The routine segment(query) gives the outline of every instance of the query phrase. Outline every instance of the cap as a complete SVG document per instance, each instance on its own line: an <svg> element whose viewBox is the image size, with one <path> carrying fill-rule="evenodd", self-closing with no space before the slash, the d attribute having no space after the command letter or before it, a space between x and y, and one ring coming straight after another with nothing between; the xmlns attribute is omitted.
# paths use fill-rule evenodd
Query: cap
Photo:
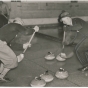
<svg viewBox="0 0 88 88"><path fill-rule="evenodd" d="M64 11L62 11L62 13L60 15L61 18L66 17L71 15L67 12L65 11Z"/></svg>
<svg viewBox="0 0 88 88"><path fill-rule="evenodd" d="M13 23L17 23L23 25L24 22L23 21L21 18L18 17L14 19L13 22Z"/></svg>

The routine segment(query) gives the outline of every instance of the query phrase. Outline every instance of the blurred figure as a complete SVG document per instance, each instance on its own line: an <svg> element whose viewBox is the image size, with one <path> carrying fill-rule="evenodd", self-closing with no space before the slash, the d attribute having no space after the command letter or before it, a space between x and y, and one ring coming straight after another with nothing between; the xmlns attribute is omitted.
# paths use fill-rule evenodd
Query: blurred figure
<svg viewBox="0 0 88 88"><path fill-rule="evenodd" d="M1 14L0 15L0 28L7 24L8 24L8 19L4 16Z"/></svg>
<svg viewBox="0 0 88 88"><path fill-rule="evenodd" d="M9 19L10 13L8 5L2 1L0 1L0 13L6 17L8 19Z"/></svg>

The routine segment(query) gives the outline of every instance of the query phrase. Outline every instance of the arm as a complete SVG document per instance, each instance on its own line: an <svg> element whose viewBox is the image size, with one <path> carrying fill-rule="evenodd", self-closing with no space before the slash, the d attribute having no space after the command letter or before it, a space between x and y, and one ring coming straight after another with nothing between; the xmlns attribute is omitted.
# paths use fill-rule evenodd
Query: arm
<svg viewBox="0 0 88 88"><path fill-rule="evenodd" d="M16 28L20 33L26 36L28 35L28 36L33 34L34 30L31 28L32 29L27 29L23 26L18 24L18 26Z"/></svg>

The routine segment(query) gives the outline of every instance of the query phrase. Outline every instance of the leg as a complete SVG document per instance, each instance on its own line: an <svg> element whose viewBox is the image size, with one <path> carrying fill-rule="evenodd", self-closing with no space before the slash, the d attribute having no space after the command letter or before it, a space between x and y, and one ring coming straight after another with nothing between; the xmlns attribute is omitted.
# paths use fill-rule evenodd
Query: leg
<svg viewBox="0 0 88 88"><path fill-rule="evenodd" d="M4 78L8 71L12 69L13 68L17 67L18 61L18 60L14 52L5 44L1 41L0 42L0 60L2 61L4 69L3 67L3 69L0 75L0 79L3 80L4 80Z"/></svg>
<svg viewBox="0 0 88 88"><path fill-rule="evenodd" d="M58 36L61 41L63 40L63 36L64 32L62 27L59 27L58 32Z"/></svg>
<svg viewBox="0 0 88 88"><path fill-rule="evenodd" d="M1 63L0 72L1 73L0 76L0 80L8 82L6 81L8 80L4 79L4 77L8 72L9 71L11 70L9 68L5 68L3 67L3 63ZM23 61L21 60L25 57L22 55L18 56L17 55L18 61L18 62Z"/></svg>
<svg viewBox="0 0 88 88"><path fill-rule="evenodd" d="M82 65L84 69L87 65L88 67L88 61L86 56L86 52L88 49L88 44L87 46L88 42L87 43L88 39L87 38L85 39L77 45L76 50L76 54L78 59ZM80 69L79 68L79 70L80 70ZM81 70L82 70L82 69L81 68Z"/></svg>
<svg viewBox="0 0 88 88"><path fill-rule="evenodd" d="M0 80L4 81L8 81L4 79L5 75L7 74L10 69L6 68L5 67L0 75Z"/></svg>

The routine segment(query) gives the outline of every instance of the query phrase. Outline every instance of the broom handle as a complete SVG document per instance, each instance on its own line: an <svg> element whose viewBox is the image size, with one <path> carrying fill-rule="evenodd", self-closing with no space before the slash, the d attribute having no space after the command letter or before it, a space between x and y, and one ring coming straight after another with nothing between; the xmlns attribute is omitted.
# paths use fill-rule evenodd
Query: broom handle
<svg viewBox="0 0 88 88"><path fill-rule="evenodd" d="M32 40L36 32L35 30L31 37L28 43L29 43L29 45ZM25 53L28 47L23 51L23 55Z"/></svg>
<svg viewBox="0 0 88 88"><path fill-rule="evenodd" d="M65 37L65 30L64 32L63 41L63 45L62 49L64 49L64 45Z"/></svg>
<svg viewBox="0 0 88 88"><path fill-rule="evenodd" d="M11 23L12 23L3 13L2 15Z"/></svg>

